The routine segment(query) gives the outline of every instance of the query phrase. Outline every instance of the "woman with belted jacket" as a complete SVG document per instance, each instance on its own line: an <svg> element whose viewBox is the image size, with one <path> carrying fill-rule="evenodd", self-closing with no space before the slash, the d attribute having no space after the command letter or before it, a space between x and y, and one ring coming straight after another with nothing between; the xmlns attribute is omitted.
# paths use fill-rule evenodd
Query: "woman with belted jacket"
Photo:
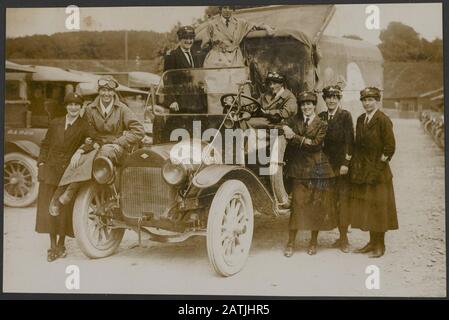
<svg viewBox="0 0 449 320"><path fill-rule="evenodd" d="M349 168L352 192L350 202L352 228L356 228L370 232L370 240L364 247L355 251L359 253L370 253L370 257L375 258L381 257L385 252L385 231L398 229L398 222L392 178L392 174L389 163L395 151L395 139L391 120L380 109L381 91L375 87L367 87L360 92L360 99L366 112L357 118L355 144L353 157Z"/></svg>
<svg viewBox="0 0 449 320"><path fill-rule="evenodd" d="M337 225L337 219L334 201L334 173L326 156L323 151L323 143L328 125L315 114L317 95L312 92L303 92L297 98L302 112L288 120L287 125L283 127L285 137L288 141L288 153L286 173L287 177L291 179L292 185L292 210L289 223L289 239L284 254L287 258L293 255L296 234L298 230L311 230L311 238L307 253L313 256L317 251L317 238L320 230L333 230Z"/></svg>
<svg viewBox="0 0 449 320"><path fill-rule="evenodd" d="M58 188L59 182L66 168L70 165L76 166L78 157L73 155L81 154L93 150L93 143L96 133L86 120L80 116L81 107L83 103L82 97L74 93L69 93L65 96L64 103L67 114L64 116L58 117L50 121L48 130L41 144L40 154L38 160L39 187L37 207L36 224L36 232L41 233L48 233L50 236L50 248L47 252L47 261L51 262L60 257L66 257L65 236L73 237L72 216L72 211L73 203L66 206L62 206L57 210L51 210L50 204L55 201L54 196Z"/></svg>

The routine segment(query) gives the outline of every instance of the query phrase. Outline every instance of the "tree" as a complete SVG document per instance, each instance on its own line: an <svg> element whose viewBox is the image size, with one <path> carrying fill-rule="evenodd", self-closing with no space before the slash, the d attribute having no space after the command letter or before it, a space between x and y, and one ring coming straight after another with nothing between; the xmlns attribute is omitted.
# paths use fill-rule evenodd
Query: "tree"
<svg viewBox="0 0 449 320"><path fill-rule="evenodd" d="M386 29L382 30L379 37L381 42L378 46L382 53L385 60L394 61L424 61L441 62L443 59L443 41L438 38L430 42L427 39L420 37L418 33L411 27L398 22L391 22Z"/></svg>

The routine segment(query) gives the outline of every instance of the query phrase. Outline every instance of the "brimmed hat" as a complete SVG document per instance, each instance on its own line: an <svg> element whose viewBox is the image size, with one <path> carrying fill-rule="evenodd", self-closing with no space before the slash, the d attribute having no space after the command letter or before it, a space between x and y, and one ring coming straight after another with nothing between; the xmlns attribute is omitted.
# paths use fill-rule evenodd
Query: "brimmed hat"
<svg viewBox="0 0 449 320"><path fill-rule="evenodd" d="M81 96L73 92L68 92L64 98L64 104L67 105L71 103L75 103L81 105L83 104L83 100Z"/></svg>
<svg viewBox="0 0 449 320"><path fill-rule="evenodd" d="M269 71L266 77L266 82L269 82L284 83L285 79L285 77L279 73L274 71Z"/></svg>
<svg viewBox="0 0 449 320"><path fill-rule="evenodd" d="M177 32L178 39L194 39L195 37L195 30L193 27L189 26L183 26L179 28Z"/></svg>
<svg viewBox="0 0 449 320"><path fill-rule="evenodd" d="M381 96L381 90L376 87L368 87L360 91L360 100L361 100L368 97L372 97L376 99L376 100L380 100Z"/></svg>
<svg viewBox="0 0 449 320"><path fill-rule="evenodd" d="M113 90L115 90L119 85L119 83L111 76L101 76L103 77L99 78L97 82L98 86L98 90L101 88L107 88Z"/></svg>
<svg viewBox="0 0 449 320"><path fill-rule="evenodd" d="M342 96L342 91L339 85L331 85L324 88L323 87L322 94L323 98L334 96L336 96L339 98L343 97Z"/></svg>
<svg viewBox="0 0 449 320"><path fill-rule="evenodd" d="M306 91L304 92L300 92L302 93L298 94L297 99L298 103L300 104L304 102L310 101L311 102L315 105L317 104L317 96L314 92L310 91Z"/></svg>

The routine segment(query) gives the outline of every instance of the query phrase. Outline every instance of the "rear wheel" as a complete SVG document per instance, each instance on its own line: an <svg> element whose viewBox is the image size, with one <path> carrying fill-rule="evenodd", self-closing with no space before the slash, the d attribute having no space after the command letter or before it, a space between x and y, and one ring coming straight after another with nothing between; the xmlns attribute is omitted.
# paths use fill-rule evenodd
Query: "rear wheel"
<svg viewBox="0 0 449 320"><path fill-rule="evenodd" d="M39 184L37 178L38 173L36 161L23 153L13 152L7 154L4 158L4 204L11 207L25 207L33 203L37 199L38 193L38 188Z"/></svg>
<svg viewBox="0 0 449 320"><path fill-rule="evenodd" d="M73 214L73 221L74 233L78 244L83 253L90 258L100 258L108 256L114 253L120 244L126 229L120 228L114 228L112 222L113 213L109 204L114 201L111 188L107 186L101 186L91 183L82 188L79 192L74 205Z"/></svg>
<svg viewBox="0 0 449 320"><path fill-rule="evenodd" d="M249 255L252 240L254 220L252 200L248 190L244 184L238 180L228 180L222 184L215 195L209 210L207 230L207 249L210 262L217 273L223 276L230 276L240 271L244 266Z"/></svg>

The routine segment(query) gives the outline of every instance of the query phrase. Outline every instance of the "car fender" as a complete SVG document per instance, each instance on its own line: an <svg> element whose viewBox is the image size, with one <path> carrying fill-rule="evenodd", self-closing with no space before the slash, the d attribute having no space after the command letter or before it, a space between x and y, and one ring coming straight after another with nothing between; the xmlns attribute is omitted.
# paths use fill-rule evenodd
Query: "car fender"
<svg viewBox="0 0 449 320"><path fill-rule="evenodd" d="M17 140L15 141L9 141L6 146L7 153L8 151L9 153L8 146L9 145L15 146L10 149L14 149L14 151L17 151L16 148L35 159L38 158L40 151L40 147L36 144L33 142L25 140Z"/></svg>
<svg viewBox="0 0 449 320"><path fill-rule="evenodd" d="M272 213L273 211L274 200L271 194L266 188L255 174L249 169L239 166L222 165L219 164L215 165L211 165L203 169L191 180L194 187L200 190L209 189L217 189L224 182L228 180L234 179L242 181L248 189L251 195L255 209L260 212L268 214Z"/></svg>

